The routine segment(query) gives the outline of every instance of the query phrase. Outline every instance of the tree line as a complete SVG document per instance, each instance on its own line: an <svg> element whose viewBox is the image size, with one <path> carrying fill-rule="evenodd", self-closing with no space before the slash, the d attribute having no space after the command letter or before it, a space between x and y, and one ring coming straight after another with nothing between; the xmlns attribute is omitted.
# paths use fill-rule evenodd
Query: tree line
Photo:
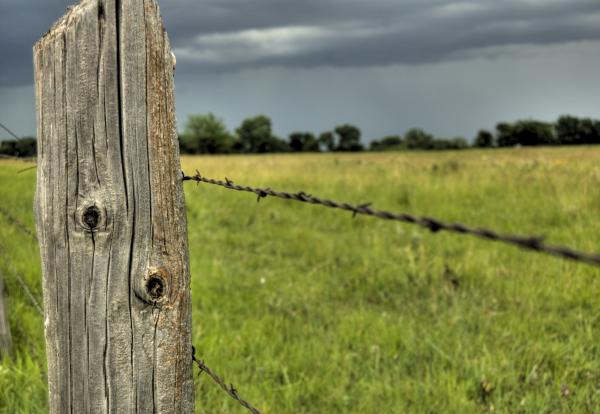
<svg viewBox="0 0 600 414"><path fill-rule="evenodd" d="M4 140L0 141L0 155L15 157L21 157L26 158L35 157L37 154L37 143L35 138L31 137L26 137L18 140L14 139L10 140Z"/></svg>
<svg viewBox="0 0 600 414"><path fill-rule="evenodd" d="M292 132L286 140L273 134L272 121L268 116L260 115L243 120L241 124L233 133L228 130L224 122L213 114L209 114L189 116L184 131L179 137L181 152L187 154L238 154L300 152L339 152L425 150L460 150L474 147L481 148L551 145L583 145L600 144L600 121L588 118L580 118L568 115L562 116L555 122L551 123L534 120L521 120L511 123L504 122L497 124L495 131L481 130L470 145L464 137L440 138L418 128L409 129L404 135L387 136L371 142L367 148L363 143L361 130L356 126L349 124L339 125L332 130L323 132L318 135L311 132ZM18 140L5 140L0 142L0 155L20 157L31 157L36 155L36 139L29 137Z"/></svg>
<svg viewBox="0 0 600 414"><path fill-rule="evenodd" d="M494 132L481 129L470 145L465 137L445 138L436 137L420 128L409 129L404 135L387 136L371 142L368 147L363 144L361 130L356 126L349 124L343 124L317 135L311 132L293 132L285 140L273 134L271 118L261 115L243 120L240 126L232 133L228 130L223 121L213 114L190 116L180 139L181 153L195 154L267 153L272 152L344 152L406 150L460 150L470 148L482 148L551 145L600 144L600 121L588 118L579 118L567 115L561 117L554 123L543 122L535 120L521 120L511 123L503 122L498 124Z"/></svg>
<svg viewBox="0 0 600 414"><path fill-rule="evenodd" d="M240 126L232 134L226 127L223 121L212 114L189 116L184 132L180 137L180 148L182 153L195 154L261 153L282 152L356 151L362 151L366 149L361 142L361 132L359 128L349 124L337 126L333 131L324 132L318 136L310 132L295 132L289 135L287 140L277 137L273 132L271 119L265 115L261 115L243 120Z"/></svg>

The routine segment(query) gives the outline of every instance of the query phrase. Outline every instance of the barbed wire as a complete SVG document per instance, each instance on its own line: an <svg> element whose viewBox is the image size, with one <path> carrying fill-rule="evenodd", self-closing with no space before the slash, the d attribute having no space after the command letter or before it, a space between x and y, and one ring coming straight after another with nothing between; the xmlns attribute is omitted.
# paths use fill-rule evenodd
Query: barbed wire
<svg viewBox="0 0 600 414"><path fill-rule="evenodd" d="M24 234L33 240L37 242L37 237L35 233L31 229L18 219L14 216L7 210L0 205L0 214L4 216L4 217Z"/></svg>
<svg viewBox="0 0 600 414"><path fill-rule="evenodd" d="M25 172L27 172L31 170L37 169L37 165L36 165L22 169L18 171L17 170L17 174L21 174Z"/></svg>
<svg viewBox="0 0 600 414"><path fill-rule="evenodd" d="M0 121L0 128L4 129L7 132L14 138L18 141L20 141L22 138L19 137L13 132L9 129L2 123Z"/></svg>
<svg viewBox="0 0 600 414"><path fill-rule="evenodd" d="M196 170L196 175L192 176L183 175L183 181L191 181L219 186L231 190L253 193L257 195L257 202L269 196L349 211L355 216L360 214L388 220L394 220L420 226L434 233L445 231L460 234L467 234L480 238L512 245L523 249L560 257L574 261L600 267L600 255L581 252L568 247L547 245L542 236L525 236L501 234L492 230L480 228L475 228L459 223L447 223L431 217L421 217L405 213L396 213L372 208L370 203L356 205L319 198L303 192L293 193L277 191L267 188L255 188L248 186L238 185L228 178L223 181L205 177Z"/></svg>
<svg viewBox="0 0 600 414"><path fill-rule="evenodd" d="M33 306L42 317L44 314L43 310L38 301L25 281L23 277L16 269L10 260L6 257L7 266L30 301ZM23 223L15 217L7 210L0 206L0 214L4 216L7 220L24 234L34 241L38 241L36 235Z"/></svg>
<svg viewBox="0 0 600 414"><path fill-rule="evenodd" d="M14 266L12 262L8 258L5 253L4 246L0 245L0 252L4 258L5 267L8 269L19 285L23 291L33 307L39 315L43 317L44 314L43 310L38 301L21 274Z"/></svg>
<svg viewBox="0 0 600 414"><path fill-rule="evenodd" d="M231 384L227 385L225 381L211 370L204 362L196 357L196 352L195 347L192 347L192 358L193 362L197 365L200 371L200 374L204 372L216 383L220 386L220 388L228 394L232 398L237 401L240 405L244 407L254 414L261 414L261 412L239 396L237 389Z"/></svg>
<svg viewBox="0 0 600 414"><path fill-rule="evenodd" d="M44 312L38 301L35 297L21 274L19 273L11 262L7 260L7 266L17 281L21 288L25 293L32 305L40 316L44 317Z"/></svg>

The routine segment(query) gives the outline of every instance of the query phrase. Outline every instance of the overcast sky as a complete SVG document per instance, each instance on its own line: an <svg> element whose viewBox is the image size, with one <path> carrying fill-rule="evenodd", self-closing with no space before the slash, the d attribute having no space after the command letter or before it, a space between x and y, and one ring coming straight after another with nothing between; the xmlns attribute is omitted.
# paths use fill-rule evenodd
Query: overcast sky
<svg viewBox="0 0 600 414"><path fill-rule="evenodd" d="M295 130L322 132L342 123L354 123L363 129L365 141L391 134L401 134L411 127L421 127L439 136L472 138L480 128L493 128L497 122L533 117L549 121L564 113L600 118L600 0L481 0L461 1L439 0L171 0L159 2L178 62L176 76L178 122L181 130L188 114L214 112L233 130L245 117L263 113L272 117L276 133L285 136ZM35 135L35 118L31 46L65 10L71 0L0 0L0 120L20 135Z"/></svg>

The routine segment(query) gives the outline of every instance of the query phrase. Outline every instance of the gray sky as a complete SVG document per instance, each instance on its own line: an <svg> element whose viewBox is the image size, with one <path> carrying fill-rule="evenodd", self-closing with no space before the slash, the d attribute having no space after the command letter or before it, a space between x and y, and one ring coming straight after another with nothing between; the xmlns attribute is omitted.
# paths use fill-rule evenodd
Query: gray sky
<svg viewBox="0 0 600 414"><path fill-rule="evenodd" d="M480 128L493 128L497 122L533 117L549 121L564 113L600 118L600 1L594 0L194 0L159 1L178 61L176 77L178 119L181 130L188 114L211 112L224 119L233 130L243 118L263 113L272 117L276 133L285 136L295 130L320 132L346 122L360 126L366 141L390 134L401 134L411 127L421 127L440 136L464 136L471 139ZM32 80L31 46L65 10L70 0L0 0L0 120L20 135L35 134L35 116Z"/></svg>

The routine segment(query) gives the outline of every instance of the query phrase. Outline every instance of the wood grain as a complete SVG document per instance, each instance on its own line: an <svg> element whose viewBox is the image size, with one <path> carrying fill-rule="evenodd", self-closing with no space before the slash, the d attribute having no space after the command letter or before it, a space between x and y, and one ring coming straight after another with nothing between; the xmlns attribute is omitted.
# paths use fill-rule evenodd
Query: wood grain
<svg viewBox="0 0 600 414"><path fill-rule="evenodd" d="M84 0L71 9L34 47L38 137L37 225L42 259L50 403L50 413L83 412L193 413L194 394L191 359L191 318L187 232L174 110L172 52L156 3L152 0Z"/></svg>

